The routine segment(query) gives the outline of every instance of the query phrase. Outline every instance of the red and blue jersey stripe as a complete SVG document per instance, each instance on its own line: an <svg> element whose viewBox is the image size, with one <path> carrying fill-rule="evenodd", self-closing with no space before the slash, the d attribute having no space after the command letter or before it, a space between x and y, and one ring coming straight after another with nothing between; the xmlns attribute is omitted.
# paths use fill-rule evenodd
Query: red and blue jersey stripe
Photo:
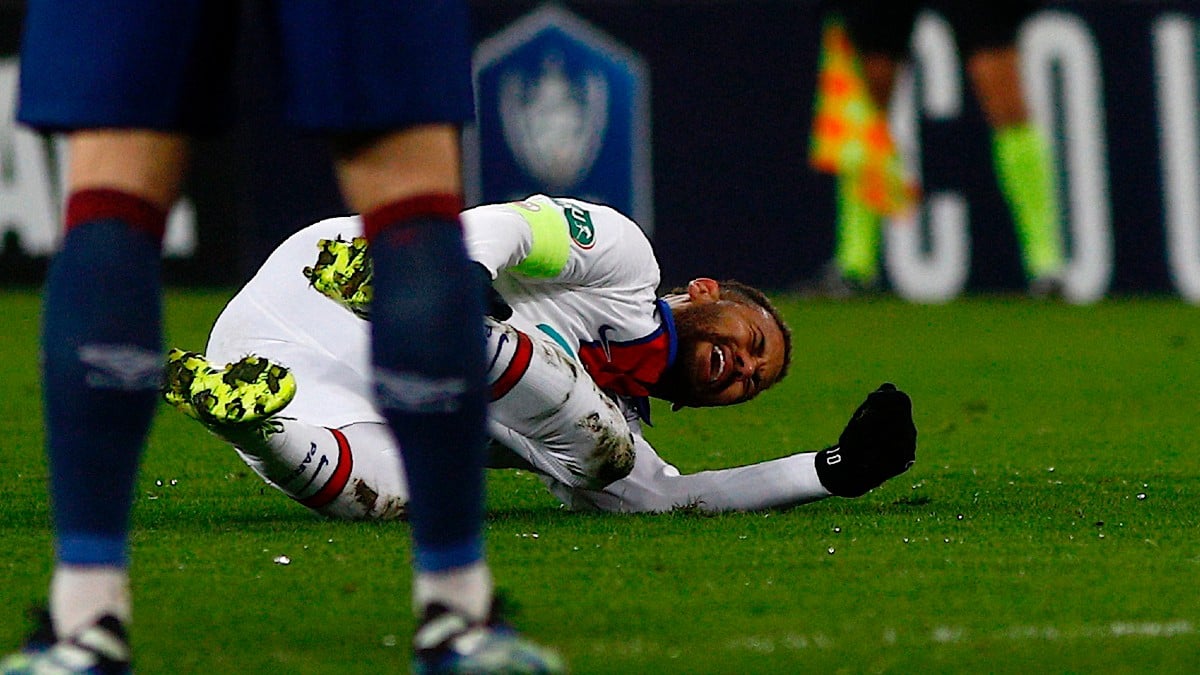
<svg viewBox="0 0 1200 675"><path fill-rule="evenodd" d="M631 340L621 341L608 339L607 333L616 329L606 323L599 328L600 339L580 344L579 358L600 389L619 395L637 397L649 396L649 388L659 380L665 370L675 362L677 348L677 336L671 310L664 300L658 299L656 303L656 312L660 321L658 328L646 336Z"/></svg>

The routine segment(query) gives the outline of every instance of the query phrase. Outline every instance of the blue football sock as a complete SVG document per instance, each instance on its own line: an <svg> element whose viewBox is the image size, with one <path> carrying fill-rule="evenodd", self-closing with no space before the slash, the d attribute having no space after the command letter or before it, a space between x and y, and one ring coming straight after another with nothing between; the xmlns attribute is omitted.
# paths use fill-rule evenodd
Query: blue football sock
<svg viewBox="0 0 1200 675"><path fill-rule="evenodd" d="M482 522L484 505L483 476L485 460L487 390L485 384L482 291L478 275L471 273L458 220L435 217L418 217L384 229L370 241L374 272L374 297L371 309L377 400L399 442L408 478L416 567L423 571L437 571L468 565L483 558Z"/></svg>
<svg viewBox="0 0 1200 675"><path fill-rule="evenodd" d="M44 293L42 345L43 353L43 389L57 554L61 562L83 565L126 565L128 524L139 457L156 407L161 367L161 317L160 246L153 236L113 217L78 224L69 231L49 270Z"/></svg>

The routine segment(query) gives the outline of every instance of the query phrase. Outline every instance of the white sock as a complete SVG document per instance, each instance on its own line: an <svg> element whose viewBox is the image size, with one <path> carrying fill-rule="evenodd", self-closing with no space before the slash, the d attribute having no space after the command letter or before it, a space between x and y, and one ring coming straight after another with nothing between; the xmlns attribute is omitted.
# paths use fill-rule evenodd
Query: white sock
<svg viewBox="0 0 1200 675"><path fill-rule="evenodd" d="M493 584L490 570L485 562L481 560L468 566L437 572L415 572L414 577L413 604L418 617L422 614L425 607L436 602L458 610L471 619L481 621L486 618L490 609L493 593Z"/></svg>
<svg viewBox="0 0 1200 675"><path fill-rule="evenodd" d="M112 566L79 566L60 563L55 568L50 587L49 607L56 634L60 636L71 636L105 614L112 614L128 625L131 618L131 597L127 568Z"/></svg>

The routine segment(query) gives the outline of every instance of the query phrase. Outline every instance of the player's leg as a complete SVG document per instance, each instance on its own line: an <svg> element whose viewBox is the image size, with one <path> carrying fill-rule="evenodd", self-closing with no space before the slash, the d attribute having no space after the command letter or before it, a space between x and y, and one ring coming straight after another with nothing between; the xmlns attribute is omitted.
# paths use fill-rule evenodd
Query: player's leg
<svg viewBox="0 0 1200 675"><path fill-rule="evenodd" d="M483 549L483 477L487 394L484 381L482 283L469 269L458 216L462 203L459 127L473 116L466 2L402 3L375 6L369 16L332 0L322 3L303 3L303 11L279 4L292 119L304 126L337 132L337 173L348 203L362 215L373 258L372 353L377 401L401 447L409 489L414 549L414 605L423 618L415 637L418 669L443 668L448 660L465 663L488 652L500 659L484 670L521 663L530 670L559 669L553 655L493 628L490 618L493 591ZM340 56L336 64L310 49L318 41Z"/></svg>
<svg viewBox="0 0 1200 675"><path fill-rule="evenodd" d="M66 234L50 268L44 290L42 378L57 561L51 583L49 605L57 635L82 639L96 632L125 639L113 632L132 617L127 568L128 522L139 458L155 408L161 367L161 298L159 259L167 211L181 176L185 153L181 138L155 133L84 130L70 138L69 194L65 222ZM94 657L127 662L127 650Z"/></svg>
<svg viewBox="0 0 1200 675"><path fill-rule="evenodd" d="M843 21L850 39L861 58L862 78L870 99L867 103L877 109L885 118L899 65L907 55L907 43L918 4L910 1L880 3L863 0L844 0L832 3L832 10ZM862 175L843 173L838 176L836 190L835 248L832 267L823 283L830 295L850 295L879 286L880 249L882 217L869 206L862 194Z"/></svg>
<svg viewBox="0 0 1200 675"><path fill-rule="evenodd" d="M1060 293L1064 259L1056 183L1050 147L1042 132L1033 125L1028 112L1020 71L1020 56L1015 42L1020 23L1035 9L1032 2L1009 3L986 3L977 8L955 8L949 17L955 25L963 51L967 56L967 73L992 132L993 162L1000 189L1009 205L1031 291L1039 295Z"/></svg>
<svg viewBox="0 0 1200 675"><path fill-rule="evenodd" d="M343 519L397 519L405 514L408 497L395 442L384 423L368 421L331 428L284 415L298 390L293 373L274 359L251 353L221 368L213 364L202 354L174 349L168 355L163 387L164 401L205 426L210 432L234 446L240 457L266 482L303 505L327 516ZM304 385L310 397L346 396L344 391L332 391L310 378ZM292 354L301 364L309 350L301 349ZM364 385L362 405L369 408L368 391ZM228 350L229 343L217 339Z"/></svg>
<svg viewBox="0 0 1200 675"><path fill-rule="evenodd" d="M1051 293L1061 281L1064 259L1056 186L1049 144L1029 119L1021 93L1017 53L1015 47L979 51L970 57L967 68L981 104L991 124L993 159L1000 188L1009 206L1018 237L1026 274L1033 291L1045 287Z"/></svg>
<svg viewBox="0 0 1200 675"><path fill-rule="evenodd" d="M331 518L353 520L390 520L404 517L407 513L408 493L398 448L387 426L377 422L362 422L334 429L314 425L283 417L270 419L270 432L251 439L243 439L235 444L240 457L268 483L302 505Z"/></svg>
<svg viewBox="0 0 1200 675"><path fill-rule="evenodd" d="M56 558L50 593L50 614L58 641L24 667L78 673L98 665L119 672L128 668L129 657L124 628L131 614L127 574L128 521L139 458L155 408L161 366L160 251L167 213L178 193L186 162L186 141L173 131L202 116L209 125L224 121L211 113L216 95L188 99L206 68L216 68L221 59L205 60L203 69L190 59L204 32L200 15L217 21L219 12L199 2L169 3L150 13L137 3L79 3L44 0L29 3L22 45L18 120L41 130L69 131L65 235L46 279L43 316L43 383Z"/></svg>
<svg viewBox="0 0 1200 675"><path fill-rule="evenodd" d="M488 319L487 327L488 380L491 388L490 425L493 437L517 454L535 469L569 486L597 490L628 475L634 464L634 441L623 412L611 398L601 392L581 365L550 338L539 333L526 334L509 325Z"/></svg>

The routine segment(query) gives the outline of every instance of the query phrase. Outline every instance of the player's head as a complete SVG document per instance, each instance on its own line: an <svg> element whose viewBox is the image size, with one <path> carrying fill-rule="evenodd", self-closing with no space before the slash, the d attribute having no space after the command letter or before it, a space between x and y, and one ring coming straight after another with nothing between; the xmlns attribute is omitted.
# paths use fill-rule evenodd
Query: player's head
<svg viewBox="0 0 1200 675"><path fill-rule="evenodd" d="M702 278L691 281L686 288L673 290L664 298L671 307L678 336L676 360L655 386L652 394L681 406L699 407L727 405L748 401L786 376L791 356L791 331L767 297L759 290L735 281L723 281Z"/></svg>

